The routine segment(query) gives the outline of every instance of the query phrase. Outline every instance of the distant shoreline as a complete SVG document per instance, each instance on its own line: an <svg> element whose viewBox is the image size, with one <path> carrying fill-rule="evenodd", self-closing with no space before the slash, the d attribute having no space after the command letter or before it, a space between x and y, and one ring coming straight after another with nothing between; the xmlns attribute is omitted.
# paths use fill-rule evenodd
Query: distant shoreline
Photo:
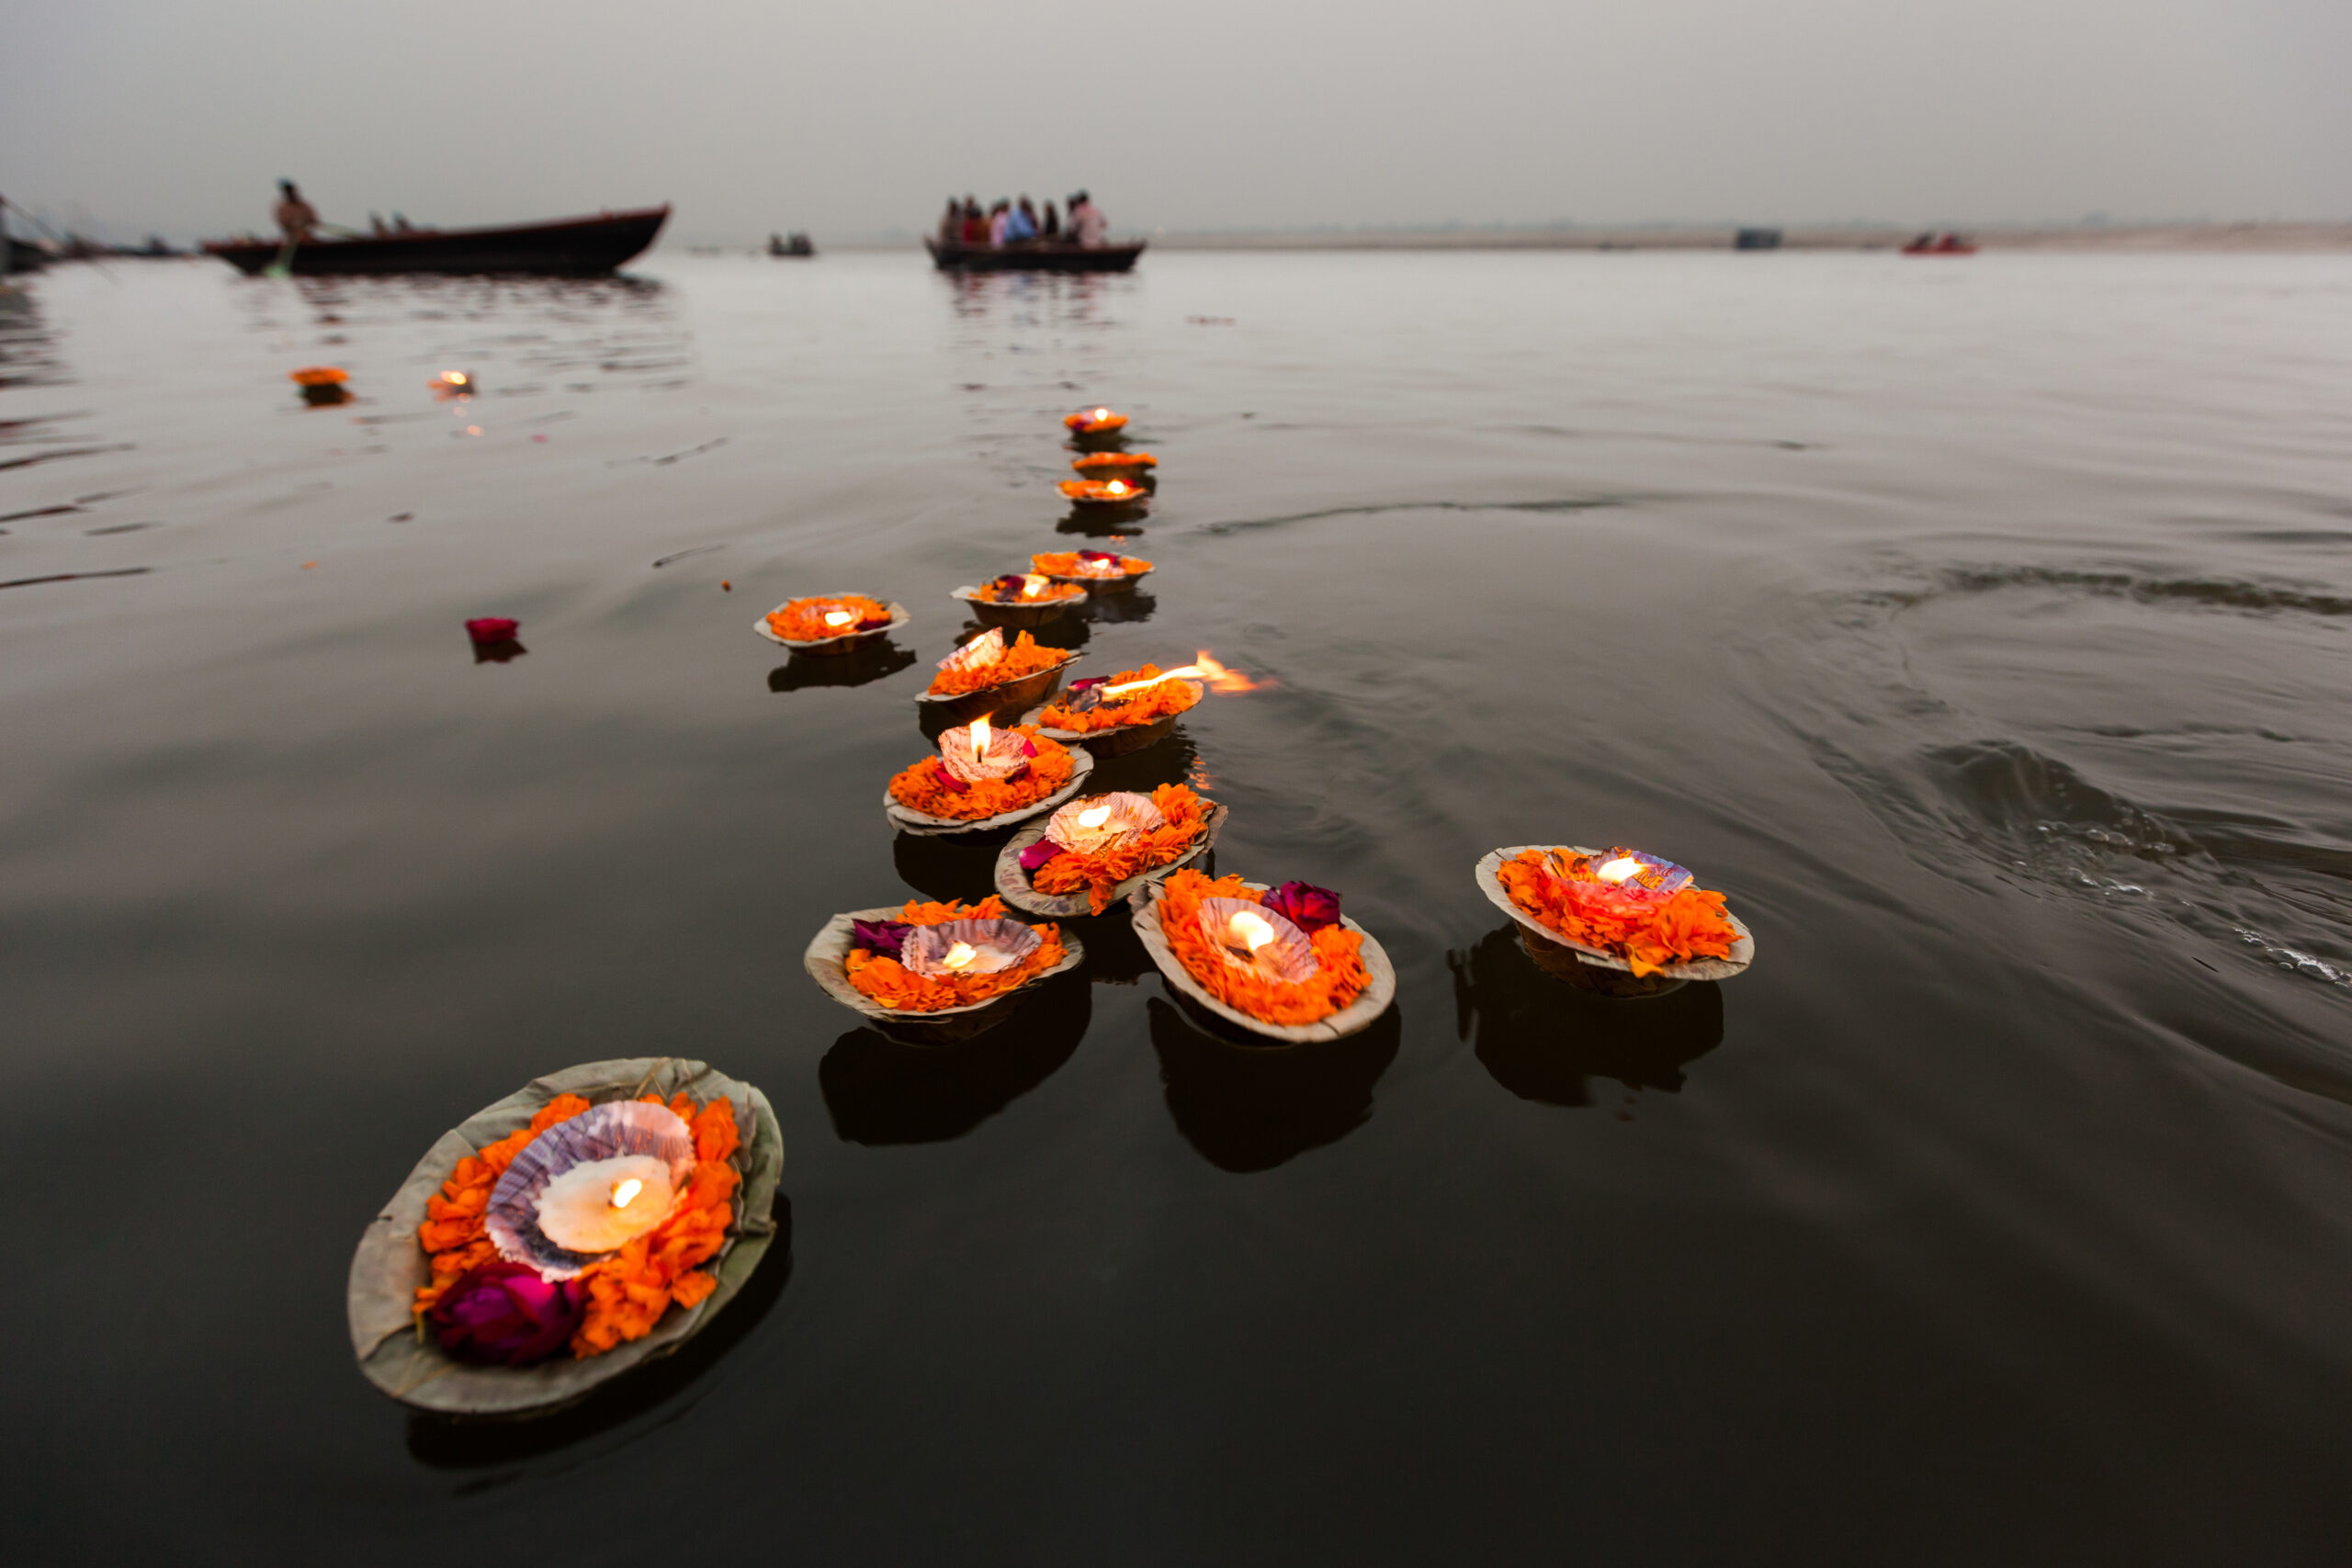
<svg viewBox="0 0 2352 1568"><path fill-rule="evenodd" d="M1734 247L1735 229L1693 227L1599 229L1456 229L1155 234L1151 244L1160 250L1337 251L1411 250L1727 250ZM1965 238L1985 250L2199 252L2352 252L2352 223L2250 223L2140 224L1992 227L1962 231ZM1780 249L1864 251L1898 249L1921 231L1916 229L1814 228L1792 227L1782 230Z"/></svg>

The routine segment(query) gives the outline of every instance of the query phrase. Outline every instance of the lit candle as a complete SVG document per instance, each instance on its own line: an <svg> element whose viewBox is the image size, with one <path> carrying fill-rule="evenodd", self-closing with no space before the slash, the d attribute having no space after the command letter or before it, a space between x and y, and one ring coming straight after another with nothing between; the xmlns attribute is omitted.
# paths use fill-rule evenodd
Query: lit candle
<svg viewBox="0 0 2352 1568"><path fill-rule="evenodd" d="M960 971L969 966L977 956L976 949L968 943L962 942L954 942L940 960L944 966L951 970Z"/></svg>
<svg viewBox="0 0 2352 1568"><path fill-rule="evenodd" d="M992 732L988 717L983 715L974 720L968 728L972 759L977 762L986 760L992 741Z"/></svg>
<svg viewBox="0 0 2352 1568"><path fill-rule="evenodd" d="M615 1184L611 1201L614 1209L626 1209L643 1189L643 1181L631 1177Z"/></svg>
<svg viewBox="0 0 2352 1568"><path fill-rule="evenodd" d="M1107 804L1082 811L1078 815L1077 821L1082 827L1088 829L1099 829L1107 821L1111 814L1111 807Z"/></svg>
<svg viewBox="0 0 2352 1568"><path fill-rule="evenodd" d="M1238 911L1228 920L1228 930L1235 939L1244 944L1253 958L1258 951L1274 939L1274 931L1272 925L1262 918L1246 911Z"/></svg>
<svg viewBox="0 0 2352 1568"><path fill-rule="evenodd" d="M1598 867L1595 874L1601 881L1620 885L1638 874L1643 869L1642 863L1631 856L1622 856Z"/></svg>
<svg viewBox="0 0 2352 1568"><path fill-rule="evenodd" d="M1092 411L1091 419L1092 423L1099 423L1108 418L1110 412L1105 408L1099 407Z"/></svg>
<svg viewBox="0 0 2352 1568"><path fill-rule="evenodd" d="M1127 493L1128 488L1124 481L1114 479L1106 485L1106 493L1115 497L1124 495Z"/></svg>
<svg viewBox="0 0 2352 1568"><path fill-rule="evenodd" d="M589 1255L609 1252L658 1225L669 1213L674 1194L672 1169L664 1159L646 1155L626 1155L582 1162L550 1179L535 1205L540 1230L555 1246Z"/></svg>
<svg viewBox="0 0 2352 1568"><path fill-rule="evenodd" d="M1023 579L1023 597L1033 599L1039 597L1044 593L1048 584L1048 580L1045 576L1034 573L1025 575Z"/></svg>
<svg viewBox="0 0 2352 1568"><path fill-rule="evenodd" d="M1106 685L1101 688L1101 697L1107 699L1147 688L1168 680L1201 677L1205 672L1198 665L1188 665L1162 672L1159 675L1125 682Z"/></svg>
<svg viewBox="0 0 2352 1568"><path fill-rule="evenodd" d="M847 626L855 619L854 613L845 610L835 610L826 614L823 618L827 626L837 628Z"/></svg>

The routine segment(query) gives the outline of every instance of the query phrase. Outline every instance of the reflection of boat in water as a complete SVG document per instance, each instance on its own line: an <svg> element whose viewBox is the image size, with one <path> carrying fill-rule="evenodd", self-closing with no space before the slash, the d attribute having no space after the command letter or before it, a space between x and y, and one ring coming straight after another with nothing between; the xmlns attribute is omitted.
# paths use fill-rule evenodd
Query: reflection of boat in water
<svg viewBox="0 0 2352 1568"><path fill-rule="evenodd" d="M924 244L941 271L1015 271L1125 272L1130 270L1146 247L1146 242L1091 247L1046 243L1027 243L999 247L982 245L944 244L934 238L927 238Z"/></svg>
<svg viewBox="0 0 2352 1568"><path fill-rule="evenodd" d="M1922 233L1902 248L1901 254L1907 255L1963 255L1975 254L1978 247L1955 232L1947 231L1939 234L1931 231Z"/></svg>
<svg viewBox="0 0 2352 1568"><path fill-rule="evenodd" d="M772 233L769 239L766 254L772 257L813 257L817 252L808 233L797 231L787 236Z"/></svg>
<svg viewBox="0 0 2352 1568"><path fill-rule="evenodd" d="M649 247L671 211L666 206L528 225L462 230L410 230L351 238L314 239L288 248L277 242L256 240L206 243L204 251L255 276L281 261L291 273L314 275L435 273L522 273L582 276L608 273Z"/></svg>

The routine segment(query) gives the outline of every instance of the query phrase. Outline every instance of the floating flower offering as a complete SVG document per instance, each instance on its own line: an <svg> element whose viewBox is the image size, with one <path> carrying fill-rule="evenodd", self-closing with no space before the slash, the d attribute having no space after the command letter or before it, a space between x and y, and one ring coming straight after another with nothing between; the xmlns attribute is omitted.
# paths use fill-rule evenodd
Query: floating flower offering
<svg viewBox="0 0 2352 1568"><path fill-rule="evenodd" d="M1107 434L1122 430L1128 423L1128 417L1100 407L1065 415L1063 422L1069 430L1081 436Z"/></svg>
<svg viewBox="0 0 2352 1568"><path fill-rule="evenodd" d="M1082 455L1072 460L1071 467L1082 478L1105 479L1123 477L1132 481L1149 479L1158 465L1156 457L1147 452L1100 452Z"/></svg>
<svg viewBox="0 0 2352 1568"><path fill-rule="evenodd" d="M1083 505L1140 505L1148 499L1148 491L1119 478L1107 480L1072 479L1058 482L1058 489L1069 501Z"/></svg>
<svg viewBox="0 0 2352 1568"><path fill-rule="evenodd" d="M1086 591L1082 585L1060 583L1045 574L1035 572L1027 574L1012 573L994 579L973 591L974 596L983 602L995 604L1034 604L1068 602L1083 596Z"/></svg>
<svg viewBox="0 0 2352 1568"><path fill-rule="evenodd" d="M1753 940L1744 926L1727 911L1724 894L1700 889L1691 872L1655 856L1620 847L1602 852L1570 847L1522 846L1495 852L1479 863L1478 879L1489 897L1521 923L1608 966L1627 968L1635 977L1723 979L1742 971L1753 956Z"/></svg>
<svg viewBox="0 0 2352 1568"><path fill-rule="evenodd" d="M566 1403L605 1377L676 1347L740 1286L766 1247L782 1146L766 1099L699 1064L664 1058L594 1064L546 1079L481 1112L436 1144L364 1237L352 1270L351 1325L364 1371L398 1398L432 1409L513 1415ZM573 1363L611 1357L611 1368L572 1370Z"/></svg>
<svg viewBox="0 0 2352 1568"><path fill-rule="evenodd" d="M1366 1027L1394 998L1395 977L1385 953L1368 933L1342 916L1339 894L1297 881L1270 888L1232 876L1213 880L1198 872L1182 868L1136 894L1136 930L1159 967L1178 988L1216 1014L1256 1032L1293 1041L1335 1038Z"/></svg>
<svg viewBox="0 0 2352 1568"><path fill-rule="evenodd" d="M1204 672L1197 664L1163 671L1149 662L1137 670L1123 671L1113 677L1074 681L1062 697L1032 716L1043 730L1084 736L1155 723L1179 716L1197 705L1206 689Z"/></svg>
<svg viewBox="0 0 2352 1568"><path fill-rule="evenodd" d="M1086 587L1109 589L1130 587L1154 569L1151 561L1114 552L1089 549L1069 552L1046 552L1032 555L1032 570L1060 582L1074 582Z"/></svg>
<svg viewBox="0 0 2352 1568"><path fill-rule="evenodd" d="M428 387L443 399L468 397L476 392L476 385L469 373L450 369L441 373L427 382Z"/></svg>
<svg viewBox="0 0 2352 1568"><path fill-rule="evenodd" d="M840 651L853 645L846 639L868 640L911 619L902 606L854 593L820 595L790 601L763 617L753 628L771 640L802 650Z"/></svg>
<svg viewBox="0 0 2352 1568"><path fill-rule="evenodd" d="M1030 925L1006 916L1003 900L992 896L977 903L910 901L894 919L870 920L853 917L850 947L841 962L842 976L854 990L890 1012L927 1014L980 1005L1023 987L1067 965L1074 956L1054 924Z"/></svg>
<svg viewBox="0 0 2352 1568"><path fill-rule="evenodd" d="M1093 761L1038 734L1033 726L995 729L985 716L941 732L937 752L893 776L888 786L885 810L897 825L913 831L961 830L1009 825L1076 791Z"/></svg>
<svg viewBox="0 0 2352 1568"><path fill-rule="evenodd" d="M466 620L465 627L472 643L478 647L492 647L514 640L519 632L519 620L503 617L481 617Z"/></svg>
<svg viewBox="0 0 2352 1568"><path fill-rule="evenodd" d="M1054 906L1040 912L1078 913L1063 907L1083 898L1087 913L1100 915L1114 900L1130 895L1142 881L1195 858L1209 848L1225 810L1182 784L1161 784L1149 795L1123 791L1076 798L1059 807L1039 831L1020 835L999 858L999 888L1024 907L1037 908L1036 897Z"/></svg>
<svg viewBox="0 0 2352 1568"><path fill-rule="evenodd" d="M1077 657L1069 650L1039 645L1025 630L1008 647L1000 629L991 628L959 647L937 664L938 671L926 692L933 697L958 696L983 692L1050 672Z"/></svg>
<svg viewBox="0 0 2352 1568"><path fill-rule="evenodd" d="M311 367L289 372L289 378L304 389L341 386L349 380L349 373L339 367Z"/></svg>

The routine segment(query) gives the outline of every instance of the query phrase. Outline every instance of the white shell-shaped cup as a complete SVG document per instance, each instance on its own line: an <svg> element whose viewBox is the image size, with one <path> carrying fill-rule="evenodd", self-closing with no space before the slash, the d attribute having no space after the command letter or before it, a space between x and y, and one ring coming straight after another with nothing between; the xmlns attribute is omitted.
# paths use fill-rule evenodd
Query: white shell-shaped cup
<svg viewBox="0 0 2352 1568"><path fill-rule="evenodd" d="M1321 967L1307 933L1285 918L1254 901L1227 897L1203 899L1198 917L1202 933L1230 964L1293 984L1304 982ZM1236 915L1261 921L1272 931L1272 938L1252 951L1233 926Z"/></svg>
<svg viewBox="0 0 2352 1568"><path fill-rule="evenodd" d="M991 727L989 744L978 757L974 754L970 725L947 728L939 736L939 750L942 764L952 776L967 784L1005 778L1027 765L1034 747L1028 737L1008 728Z"/></svg>
<svg viewBox="0 0 2352 1568"><path fill-rule="evenodd" d="M1073 800L1057 808L1047 822L1044 835L1066 851L1080 853L1095 853L1133 834L1150 831L1163 825L1166 819L1148 796L1136 792L1118 791ZM1096 811L1108 811L1099 823L1083 820Z"/></svg>
<svg viewBox="0 0 2352 1568"><path fill-rule="evenodd" d="M925 976L996 973L1021 963L1042 945L1043 938L1029 926L1013 919L963 919L915 929L908 934L902 946L900 962L910 973ZM969 962L951 966L946 961L959 944L971 949Z"/></svg>
<svg viewBox="0 0 2352 1568"><path fill-rule="evenodd" d="M938 662L937 668L943 671L988 667L1001 661L1005 654L1005 640L1000 628L990 627L980 635L959 646Z"/></svg>
<svg viewBox="0 0 2352 1568"><path fill-rule="evenodd" d="M578 1165L626 1156L650 1156L670 1168L673 1186L683 1186L695 1164L693 1136L685 1122L665 1107L640 1100L616 1100L598 1105L538 1134L523 1149L494 1186L485 1212L485 1232L504 1259L534 1267L548 1280L571 1278L602 1255L569 1251L548 1237L540 1226L538 1204L549 1183Z"/></svg>

